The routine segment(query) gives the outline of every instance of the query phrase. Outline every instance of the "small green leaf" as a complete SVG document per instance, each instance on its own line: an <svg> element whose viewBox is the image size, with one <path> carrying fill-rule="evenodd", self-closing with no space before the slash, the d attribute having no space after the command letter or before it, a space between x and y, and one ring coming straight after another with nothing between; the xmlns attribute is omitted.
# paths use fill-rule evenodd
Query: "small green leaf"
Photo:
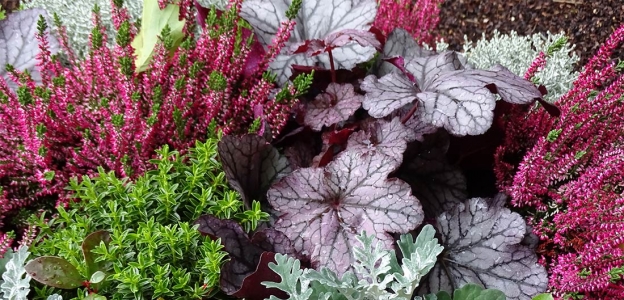
<svg viewBox="0 0 624 300"><path fill-rule="evenodd" d="M83 299L85 300L106 300L107 298L103 296L96 294L90 294Z"/></svg>
<svg viewBox="0 0 624 300"><path fill-rule="evenodd" d="M100 271L96 271L91 277L89 281L93 284L99 283L103 281L105 279L106 275L104 272Z"/></svg>
<svg viewBox="0 0 624 300"><path fill-rule="evenodd" d="M554 300L552 294L548 293L543 293L538 295L531 299L534 300Z"/></svg>
<svg viewBox="0 0 624 300"><path fill-rule="evenodd" d="M63 258L52 256L43 256L30 261L25 266L25 270L32 278L41 283L50 286L63 289L73 289L82 286L84 279L79 273L79 271L69 262Z"/></svg>
<svg viewBox="0 0 624 300"><path fill-rule="evenodd" d="M437 300L452 300L452 299L451 295L447 292L445 291L441 291L436 294L437 298Z"/></svg>

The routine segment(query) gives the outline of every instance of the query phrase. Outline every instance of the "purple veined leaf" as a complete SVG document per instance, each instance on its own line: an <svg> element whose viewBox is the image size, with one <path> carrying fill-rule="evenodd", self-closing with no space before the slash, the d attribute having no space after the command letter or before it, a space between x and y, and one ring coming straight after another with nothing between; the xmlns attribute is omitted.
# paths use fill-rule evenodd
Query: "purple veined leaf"
<svg viewBox="0 0 624 300"><path fill-rule="evenodd" d="M410 59L416 57L425 57L434 54L435 52L427 50L419 46L411 34L402 28L396 28L388 36L382 52L384 60L385 59L396 57L401 57L404 59ZM380 65L376 73L380 77L382 77L397 69L391 63L381 60Z"/></svg>
<svg viewBox="0 0 624 300"><path fill-rule="evenodd" d="M16 11L8 15L6 19L0 21L0 74L7 82L9 89L15 91L18 84L9 79L5 68L7 64L11 64L16 70L29 72L33 80L37 83L41 83L41 75L36 65L38 61L36 56L39 52L38 41L36 38L37 31L37 22L41 14L46 19L48 26L52 23L46 11L39 8L35 8L20 11ZM48 46L51 55L56 54L60 49L60 44L55 36L47 34Z"/></svg>
<svg viewBox="0 0 624 300"><path fill-rule="evenodd" d="M408 184L396 178L388 179L389 172L394 171L392 159L385 155L345 150L324 168L310 168L298 169L272 186L267 194L269 203L282 214L274 226L285 233L294 243L295 249L305 255L309 256L313 267L327 267L341 275L353 265L352 247L357 244L356 236L363 231L374 235L390 249L394 240L389 232L405 233L419 225L423 219L422 207L417 199L412 195Z"/></svg>
<svg viewBox="0 0 624 300"><path fill-rule="evenodd" d="M418 141L424 141L424 136L426 135L435 133L439 129L431 124L425 122L419 118L419 115L413 114L405 121L404 125L411 130L415 135L414 139ZM398 116L401 121L409 113L416 104L414 103L410 103L397 110L385 119L392 119Z"/></svg>
<svg viewBox="0 0 624 300"><path fill-rule="evenodd" d="M467 70L460 72L447 74L440 80L447 79L478 81L483 84L493 93L499 94L504 101L514 104L529 104L534 102L542 97L541 91L531 82L513 73L503 66L497 64L488 70Z"/></svg>
<svg viewBox="0 0 624 300"><path fill-rule="evenodd" d="M304 120L304 124L311 127L313 130L320 131L323 126L329 126L349 119L354 112L360 107L364 96L355 93L354 88L351 84L342 84L330 83L324 93L318 95L315 100L308 104L308 108Z"/></svg>
<svg viewBox="0 0 624 300"><path fill-rule="evenodd" d="M427 91L415 94L419 99L417 112L419 115L419 119L434 126L444 128L454 135L460 136L469 135L477 135L486 132L490 127L493 121L496 98L481 83L472 81L459 84L454 81L435 80L429 87Z"/></svg>
<svg viewBox="0 0 624 300"><path fill-rule="evenodd" d="M407 104L411 103L417 99L418 88L403 74L393 72L378 79L375 75L370 75L365 78L360 87L366 94L362 105L372 117L381 118L389 115L396 110Z"/></svg>
<svg viewBox="0 0 624 300"><path fill-rule="evenodd" d="M337 32L332 33L325 38L325 43L329 46L333 48L338 47L342 47L354 42L358 44L363 47L372 47L381 52L381 43L375 35L374 33L366 30L349 29L345 29Z"/></svg>
<svg viewBox="0 0 624 300"><path fill-rule="evenodd" d="M234 136L224 136L218 144L218 152L229 183L234 189L240 193L246 207L251 207L252 200L263 201L265 198L266 192L272 182L288 174L291 170L288 161L284 156L280 155L278 151L262 137L255 134L248 134L240 137Z"/></svg>
<svg viewBox="0 0 624 300"><path fill-rule="evenodd" d="M506 196L500 194L490 201L480 198L473 198L438 216L436 228L441 237L441 243L445 248L436 265L421 283L419 295L439 291L452 291L466 283L477 283L489 289L498 289L504 292L507 298L513 300L529 300L534 296L545 291L548 286L548 279L546 269L537 263L537 257L534 251L528 247L520 244L526 233L525 222L521 216L504 207Z"/></svg>
<svg viewBox="0 0 624 300"><path fill-rule="evenodd" d="M41 283L48 286L64 289L74 289L81 286L85 278L82 277L77 269L70 262L63 258L54 256L42 256L29 261L24 267L25 270L32 278Z"/></svg>
<svg viewBox="0 0 624 300"><path fill-rule="evenodd" d="M257 286L251 287L252 282L247 282L248 286L243 287L243 283L245 279L260 268L259 264L261 256L265 251L286 254L301 258L295 251L290 240L282 233L274 229L266 229L256 232L250 239L241 226L236 222L232 220L223 220L211 215L202 215L194 224L199 224L198 231L204 235L208 235L215 240L220 238L225 251L229 254L230 260L224 264L221 270L221 279L220 281L222 290L229 295L235 295L245 297L252 297L252 295L242 295L246 291L255 290L258 294L266 293L265 288L257 282ZM256 299L265 299L263 298L253 298Z"/></svg>
<svg viewBox="0 0 624 300"><path fill-rule="evenodd" d="M305 0L295 20L296 25L286 46L287 50L292 44L299 44L309 40L322 40L331 34L346 29L361 30L365 31L369 29L374 21L377 11L377 0L362 0L358 1L344 0L327 1L323 0ZM245 0L242 6L241 15L253 28L260 42L266 47L272 43L272 39L278 31L282 21L286 20L285 14L292 0L267 1L263 0ZM277 74L277 83L283 85L291 74L290 66L294 64L309 66L319 65L328 69L330 68L328 55L324 53L311 58L303 54L290 55L282 52L270 65L271 70ZM336 69L352 69L356 64L370 60L374 55L376 51L373 47L363 47L354 42L343 47L337 48L332 51Z"/></svg>
<svg viewBox="0 0 624 300"><path fill-rule="evenodd" d="M361 130L352 134L349 138L347 145L347 149L351 151L358 151L363 153L368 152L377 152L392 158L397 168L403 160L403 154L407 147L407 143L416 139L416 134L401 123L399 118L395 118L389 122L382 119L377 119L371 122L361 125Z"/></svg>
<svg viewBox="0 0 624 300"><path fill-rule="evenodd" d="M424 87L428 86L432 80L436 79L441 74L445 72L459 70L463 69L463 66L460 61L456 52L452 51L446 51L440 54L424 57L416 57L406 60L405 69L414 76L416 82L423 91Z"/></svg>
<svg viewBox="0 0 624 300"><path fill-rule="evenodd" d="M317 39L307 40L303 42L294 44L289 47L288 54L295 54L304 53L309 56L315 56L325 52L329 52L338 47L342 47L354 42L363 47L373 47L381 51L381 44L373 32L367 31L350 29L346 29L330 34L324 40Z"/></svg>
<svg viewBox="0 0 624 300"><path fill-rule="evenodd" d="M467 195L467 183L465 178L460 169L452 166L448 163L445 154L448 148L448 135L443 131L439 131L438 133L427 136L423 142L409 143L403 163L396 176L411 185L413 195L417 197L423 206L424 213L426 218L434 218L443 212L450 209L465 200Z"/></svg>

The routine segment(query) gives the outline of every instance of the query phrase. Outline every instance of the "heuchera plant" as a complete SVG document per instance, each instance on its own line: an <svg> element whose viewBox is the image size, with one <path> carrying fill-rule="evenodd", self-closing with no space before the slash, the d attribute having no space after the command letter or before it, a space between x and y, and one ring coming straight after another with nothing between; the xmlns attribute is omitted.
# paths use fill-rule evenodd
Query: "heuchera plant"
<svg viewBox="0 0 624 300"><path fill-rule="evenodd" d="M619 299L624 297L624 199L622 195L624 178L622 171L624 167L623 129L624 64L612 60L613 51L624 42L624 26L620 26L611 36L588 63L570 91L555 103L561 107L561 117L554 118L540 110L530 110L528 114L514 114L509 120L505 142L496 153L496 169L500 187L511 195L513 205L526 210L533 231L540 237L539 253L543 264L550 269L550 286L558 296L569 299Z"/></svg>
<svg viewBox="0 0 624 300"><path fill-rule="evenodd" d="M219 129L226 134L254 131L277 135L284 125L298 93L305 91L305 80L298 80L281 88L276 87L272 76L264 71L289 37L292 20L276 26L282 29L267 52L253 51L254 39L245 34L239 14L242 1L234 1L228 11L203 10L201 19L203 33L194 35L196 11L192 2L186 0L179 3L179 19L185 20L180 48L174 46L172 28L165 26L155 47L147 71L137 73L132 42L137 33L120 1L115 0L113 11L117 45L109 47L97 6L94 10L94 26L90 41L90 52L84 60L78 60L67 43L64 26L55 18L61 38L61 45L71 64L64 67L59 57L51 54L57 50L56 40L47 34L47 24L42 17L37 19L40 9L11 14L12 19L1 23L6 31L34 32L40 48L27 35L0 36L0 49L7 49L9 61L0 61L10 81L18 85L15 89L8 86L4 79L0 79L0 234L5 245L4 233L21 227L17 217L20 210L67 202L65 187L72 176L93 175L98 167L113 171L119 176L135 178L151 168L150 160L159 146L166 145L183 153L198 140L205 140L207 133ZM26 67L36 62L41 75L40 81ZM160 1L161 9L167 3Z"/></svg>
<svg viewBox="0 0 624 300"><path fill-rule="evenodd" d="M393 247L396 233L417 233L422 224L431 223L436 228L445 249L433 274L426 279L420 294L442 290L451 292L465 283L473 282L502 289L508 299L529 299L547 288L546 270L537 263L536 254L523 242L527 231L522 217L504 208L505 198L502 194L492 199L468 199L465 177L447 161L447 152L453 148L450 136L460 141L465 136L481 135L488 132L494 123L499 105L507 109L514 105L533 106L545 91L501 66L485 70L474 69L453 52L436 53L422 49L407 30L396 29L387 36L372 26L377 12L375 0L353 1L310 0L304 2L295 19L297 23L292 36L271 66L281 77L280 83L299 74L312 74L312 87L293 111L294 118L274 141L256 134L226 137L219 143L219 150L227 177L248 202L256 199L271 213L272 219L266 226L280 231L292 241L293 250L314 268L325 268L340 276L354 271L356 236L364 231L387 250ZM241 13L265 46L270 37L276 35L290 1L243 1ZM261 247L258 268L247 279L270 274L263 258L276 249ZM211 235L221 237L227 235L213 229ZM253 240L255 236L244 235L237 240ZM200 225L215 223L200 218Z"/></svg>

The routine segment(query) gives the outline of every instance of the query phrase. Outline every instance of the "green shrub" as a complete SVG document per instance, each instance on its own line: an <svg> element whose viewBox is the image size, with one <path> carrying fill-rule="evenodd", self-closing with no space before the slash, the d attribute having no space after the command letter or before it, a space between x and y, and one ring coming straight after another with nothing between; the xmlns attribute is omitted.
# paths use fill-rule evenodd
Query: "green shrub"
<svg viewBox="0 0 624 300"><path fill-rule="evenodd" d="M55 255L65 259L75 267L82 278L89 279L95 272L85 261L81 245L88 235L99 230L106 230L110 235L107 243L101 242L91 252L107 277L97 285L98 294L111 299L150 299L160 297L171 299L196 299L209 296L218 291L220 267L226 255L219 240L213 241L198 232L192 222L202 214L210 213L222 218L234 218L250 229L267 216L261 213L240 212L242 205L236 192L229 190L216 153L217 139L210 139L205 143L198 142L187 157L165 147L157 151L159 158L152 161L157 168L140 177L134 182L116 178L113 173L106 173L100 169L99 176L91 179L84 176L81 183L73 178L69 188L78 200L68 209L58 207L58 215L48 220L44 215L31 218L32 224L40 227L40 231L31 248L34 257ZM77 293L46 288L45 293L36 287L41 298L55 291L73 298ZM94 289L82 287L78 289L79 299Z"/></svg>

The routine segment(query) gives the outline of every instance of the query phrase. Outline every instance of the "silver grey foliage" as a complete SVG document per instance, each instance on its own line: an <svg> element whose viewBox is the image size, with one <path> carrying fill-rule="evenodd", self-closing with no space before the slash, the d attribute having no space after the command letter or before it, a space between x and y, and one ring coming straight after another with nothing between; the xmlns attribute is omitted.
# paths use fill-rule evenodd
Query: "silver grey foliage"
<svg viewBox="0 0 624 300"><path fill-rule="evenodd" d="M549 32L545 34L534 34L530 36L520 36L514 31L507 35L503 35L495 30L492 39L486 40L484 35L481 40L477 41L475 46L465 37L464 54L468 61L479 69L486 69L498 64L505 66L516 75L523 76L540 52L547 53L549 48L558 42L567 40L564 33L553 34ZM579 57L572 51L575 46L567 43L547 57L545 67L535 74L538 84L544 85L549 93L543 97L545 101L554 102L570 89L574 80L578 77L578 72L573 71L574 66L578 63Z"/></svg>
<svg viewBox="0 0 624 300"><path fill-rule="evenodd" d="M403 255L402 264L399 265L394 251L386 250L380 241L375 242L375 237L364 232L356 237L360 245L353 248L354 264L355 273L350 271L339 277L332 271L326 268L322 268L318 271L311 269L301 269L299 260L277 253L275 257L277 264L269 263L269 267L281 277L281 282L262 282L266 287L279 289L287 293L292 300L323 299L342 299L409 300L420 281L432 268L443 248L435 237L435 231L431 225L425 225L414 242L411 234L403 234L397 243ZM271 296L269 300L277 300L276 296Z"/></svg>

